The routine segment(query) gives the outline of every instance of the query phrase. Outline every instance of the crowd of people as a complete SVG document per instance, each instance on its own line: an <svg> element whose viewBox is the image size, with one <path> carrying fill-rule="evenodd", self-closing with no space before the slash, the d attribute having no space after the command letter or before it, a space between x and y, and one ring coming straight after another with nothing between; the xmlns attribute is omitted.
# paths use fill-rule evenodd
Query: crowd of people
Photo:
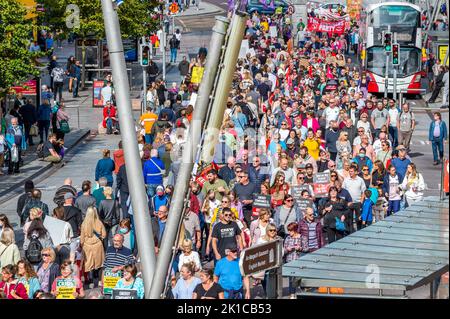
<svg viewBox="0 0 450 319"><path fill-rule="evenodd" d="M349 49L348 35L358 33L354 26L343 35L307 32L297 41L291 20L283 15L266 16L254 13L247 22L245 36L251 50L238 60L212 163L197 163L198 171L189 188L189 204L184 214L171 274L169 297L177 299L251 299L252 288L261 285L267 294L268 271L242 277L239 266L239 252L246 248L282 239L284 263L290 262L400 211L414 202L422 200L426 186L425 179L409 156L411 138L416 125L415 117L408 103L399 105L395 99L381 98L368 93L369 78L358 66ZM50 215L49 203L41 202L41 191L28 181L17 207L25 238L22 258L6 215L1 215L0 264L3 273L0 291L4 299L59 298L58 281L73 282L72 298L84 298L87 288L105 287L105 273L119 275L114 289L128 288L136 291L137 298L143 298L144 288L139 274L139 250L136 244L133 214L121 141L115 151L104 149L95 169L95 179L83 181L81 189L74 188L69 177L56 191L54 198L55 207ZM169 89L149 71L151 81L143 96L147 99L147 110L140 118L137 136L156 251L158 255L165 229L173 191L192 119L194 105L190 104L192 94L198 92L198 84L190 83L193 66L203 66L208 52L202 47L196 59L190 63L185 58L180 66L181 85L175 83ZM443 145L447 138L447 129L440 113L436 112L429 131L436 166L443 157ZM108 110L104 126L119 124L117 120ZM295 284L289 281L290 298L295 298ZM255 205L256 197L266 199L266 205ZM63 236L53 238L55 223ZM269 36L270 27L276 27L278 37ZM333 79L338 85L329 85Z"/></svg>

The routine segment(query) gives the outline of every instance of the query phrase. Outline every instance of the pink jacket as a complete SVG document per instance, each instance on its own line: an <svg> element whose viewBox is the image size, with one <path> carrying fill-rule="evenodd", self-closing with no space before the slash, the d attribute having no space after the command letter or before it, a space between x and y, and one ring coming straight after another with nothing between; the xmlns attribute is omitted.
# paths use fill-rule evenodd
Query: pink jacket
<svg viewBox="0 0 450 319"><path fill-rule="evenodd" d="M317 130L321 128L320 127L318 120L316 118L312 118L312 128L314 133L316 133ZM302 126L306 127L307 129L307 123L308 119L306 117L302 122Z"/></svg>

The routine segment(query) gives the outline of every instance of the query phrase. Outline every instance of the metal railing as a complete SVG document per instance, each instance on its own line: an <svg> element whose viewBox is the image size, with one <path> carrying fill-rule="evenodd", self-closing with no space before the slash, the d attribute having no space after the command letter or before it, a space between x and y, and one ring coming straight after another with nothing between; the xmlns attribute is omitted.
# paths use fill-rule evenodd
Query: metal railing
<svg viewBox="0 0 450 319"><path fill-rule="evenodd" d="M68 111L72 109L76 109L77 119L77 128L80 129L80 105L69 105L71 106L66 106L65 105L64 110L68 112ZM70 116L69 118L69 123L70 121Z"/></svg>
<svg viewBox="0 0 450 319"><path fill-rule="evenodd" d="M104 79L104 77L101 77L101 72L110 73L112 74L112 69L108 68L94 69L88 69L87 67L86 72L95 72L96 74L96 76L92 78L99 80L97 79ZM127 67L128 77L130 88L132 87L132 69ZM89 81L87 80L84 82L89 83L93 83L93 81Z"/></svg>

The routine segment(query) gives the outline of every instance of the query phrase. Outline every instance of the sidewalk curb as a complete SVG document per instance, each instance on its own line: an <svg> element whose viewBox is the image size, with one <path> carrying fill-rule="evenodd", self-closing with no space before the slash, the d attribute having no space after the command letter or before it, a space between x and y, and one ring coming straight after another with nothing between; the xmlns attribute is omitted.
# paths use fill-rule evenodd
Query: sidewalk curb
<svg viewBox="0 0 450 319"><path fill-rule="evenodd" d="M0 204L3 204L19 194L23 191L22 187L25 183L25 180L29 179L33 180L40 176L44 173L52 168L54 164L50 163L43 167L36 172L31 176L12 185L8 188L0 192ZM84 129L84 131L76 141L67 149L65 154L69 153L77 146L88 136L91 134L91 129ZM40 160L36 159L27 164L31 164Z"/></svg>

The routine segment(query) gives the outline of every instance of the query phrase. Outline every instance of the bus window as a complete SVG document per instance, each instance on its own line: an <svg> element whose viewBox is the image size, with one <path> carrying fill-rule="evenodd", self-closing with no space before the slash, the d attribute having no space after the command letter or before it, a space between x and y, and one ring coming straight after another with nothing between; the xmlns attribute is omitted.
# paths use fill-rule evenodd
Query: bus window
<svg viewBox="0 0 450 319"><path fill-rule="evenodd" d="M420 28L421 25L420 20L420 13L413 8L406 6L386 6L375 8L370 14L370 19L371 23L374 28L386 27L387 25L402 26L413 27Z"/></svg>
<svg viewBox="0 0 450 319"><path fill-rule="evenodd" d="M398 77L405 77L416 73L420 71L421 59L421 53L420 49L414 48L400 48L400 64L398 68ZM386 55L383 47L372 47L367 50L367 70L376 74L380 76L385 76L386 60ZM389 62L389 77L393 77L393 71L392 60L390 57Z"/></svg>

